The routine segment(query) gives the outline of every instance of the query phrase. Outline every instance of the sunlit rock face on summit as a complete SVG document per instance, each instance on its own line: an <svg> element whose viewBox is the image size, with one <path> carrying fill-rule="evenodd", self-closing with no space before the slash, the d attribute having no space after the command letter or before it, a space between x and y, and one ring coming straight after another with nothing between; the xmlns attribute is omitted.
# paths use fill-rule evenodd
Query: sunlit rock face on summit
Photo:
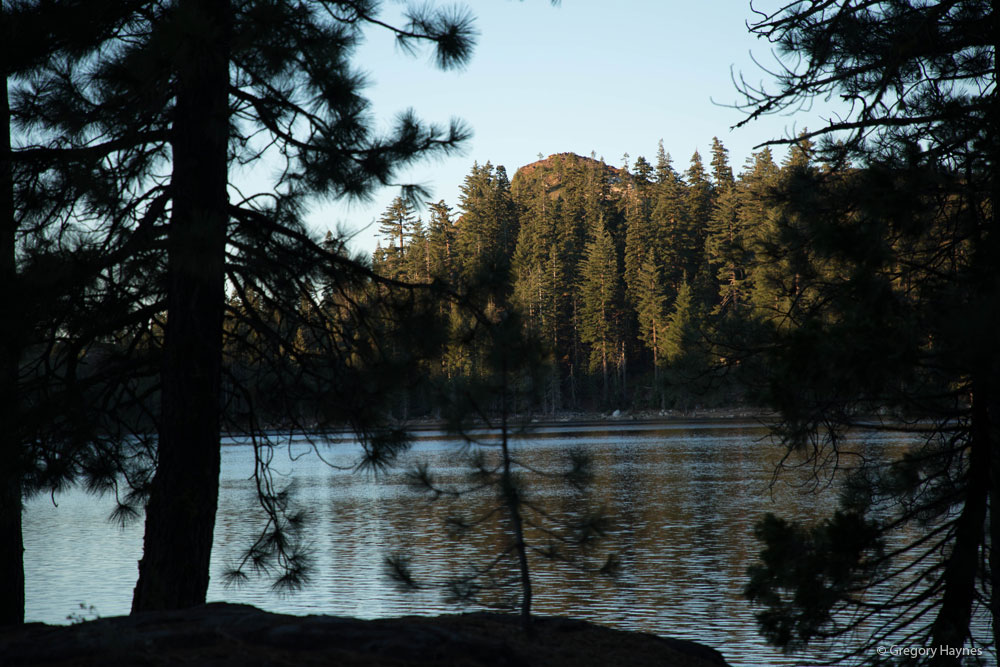
<svg viewBox="0 0 1000 667"><path fill-rule="evenodd" d="M511 184L512 193L515 199L522 200L536 193L540 187L553 199L560 197L571 198L577 195L575 191L581 186L596 179L605 183L608 188L608 194L616 192L621 186L621 174L619 169L592 157L583 157L571 152L554 154L519 168L514 175Z"/></svg>

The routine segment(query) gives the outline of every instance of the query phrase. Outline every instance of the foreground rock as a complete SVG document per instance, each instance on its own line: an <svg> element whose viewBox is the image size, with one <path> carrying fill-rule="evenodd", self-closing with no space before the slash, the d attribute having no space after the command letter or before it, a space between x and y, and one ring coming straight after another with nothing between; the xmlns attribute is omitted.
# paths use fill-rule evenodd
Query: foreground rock
<svg viewBox="0 0 1000 667"><path fill-rule="evenodd" d="M718 651L693 642L615 630L582 621L557 618L538 618L536 635L530 639L521 633L516 616L480 613L434 617L411 617L370 621L326 616L299 617L268 613L250 606L215 603L189 610L141 614L137 616L107 618L71 626L28 625L20 629L0 629L0 664L16 666L153 665L183 664L220 667L289 665L406 666L460 666L479 667L535 665L549 667L619 666L696 667L726 666Z"/></svg>

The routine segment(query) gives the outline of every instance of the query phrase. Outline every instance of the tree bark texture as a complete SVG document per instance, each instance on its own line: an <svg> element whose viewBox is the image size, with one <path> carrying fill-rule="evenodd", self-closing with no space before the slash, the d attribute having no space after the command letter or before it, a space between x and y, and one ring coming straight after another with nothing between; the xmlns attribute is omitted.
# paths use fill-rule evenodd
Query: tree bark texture
<svg viewBox="0 0 1000 667"><path fill-rule="evenodd" d="M176 101L172 141L172 183L173 205L168 244L168 292L157 466L146 511L144 549L132 605L132 612L189 607L205 602L217 504L220 461L220 400L225 247L227 218L227 166L230 9L227 0L182 0L176 5L183 36L177 50L178 63Z"/></svg>

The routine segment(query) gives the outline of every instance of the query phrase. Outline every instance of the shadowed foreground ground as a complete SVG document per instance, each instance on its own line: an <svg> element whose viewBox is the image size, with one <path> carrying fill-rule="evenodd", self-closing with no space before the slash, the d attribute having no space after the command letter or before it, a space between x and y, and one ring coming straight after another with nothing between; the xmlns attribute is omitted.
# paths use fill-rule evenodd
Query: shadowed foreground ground
<svg viewBox="0 0 1000 667"><path fill-rule="evenodd" d="M298 617L265 612L250 606L215 603L184 611L146 613L133 617L113 617L70 626L28 625L19 630L0 629L0 665L22 666L145 665L185 664L224 667L295 665L405 666L458 665L474 667L514 666L693 667L726 666L718 651L693 642L615 630L582 621L557 618L538 618L536 638L528 639L520 632L517 617L482 613L367 621L325 616Z"/></svg>

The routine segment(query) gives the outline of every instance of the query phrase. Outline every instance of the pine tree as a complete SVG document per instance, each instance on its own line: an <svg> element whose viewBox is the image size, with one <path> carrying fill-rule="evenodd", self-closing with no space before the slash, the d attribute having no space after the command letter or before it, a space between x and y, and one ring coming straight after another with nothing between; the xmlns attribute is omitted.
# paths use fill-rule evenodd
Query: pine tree
<svg viewBox="0 0 1000 667"><path fill-rule="evenodd" d="M654 169L643 156L639 156L637 159L633 169L633 174L637 184L640 188L652 182L654 173Z"/></svg>
<svg viewBox="0 0 1000 667"><path fill-rule="evenodd" d="M522 308L529 326L539 332L544 314L545 340L550 342L557 362L554 368L549 397L560 396L560 400L576 405L582 368L586 365L580 318L582 300L579 281L589 230L603 215L604 222L620 220L611 191L611 182L617 173L599 161L561 153L516 174L514 186L517 201L524 211L514 262L513 285L515 300ZM617 227L624 237L624 226L618 222Z"/></svg>
<svg viewBox="0 0 1000 667"><path fill-rule="evenodd" d="M686 410L689 406L692 399L704 391L705 387L704 382L709 371L709 366L703 352L703 340L698 328L703 319L690 286L685 280L679 288L667 318L662 343L662 348L665 370L662 375L664 379L664 398L671 397L673 401Z"/></svg>
<svg viewBox="0 0 1000 667"><path fill-rule="evenodd" d="M706 239L706 254L718 291L717 312L737 311L747 303L749 296L746 282L750 259L747 252L747 241L742 224L745 217L742 212L746 188L741 182L729 186L717 194L714 201Z"/></svg>
<svg viewBox="0 0 1000 667"><path fill-rule="evenodd" d="M650 215L650 221L653 232L654 254L662 263L664 280L669 287L671 293L675 294L686 274L685 252L688 244L687 215L685 206L686 188L670 167L666 172L666 179L658 185L655 203Z"/></svg>
<svg viewBox="0 0 1000 667"><path fill-rule="evenodd" d="M771 642L790 648L825 640L870 663L881 662L874 647L902 642L939 649L921 664L960 665L959 648L984 647L987 663L1000 645L1000 558L995 547L1000 531L995 510L998 470L996 379L1000 365L994 333L1000 324L1000 300L995 268L1000 262L996 215L998 142L994 3L976 2L804 2L758 16L750 30L766 37L794 64L779 77L773 93L744 86L749 121L765 113L797 108L817 96L846 96L852 108L823 127L783 143L796 143L774 197L768 258L784 265L785 281L773 280L774 300L770 335L763 339L770 403L782 412L780 434L790 451L809 451L821 475L837 474L842 433L878 410L887 429L907 433L919 443L901 458L861 465L848 479L836 513L808 529L770 516L757 530L767 544L746 593L763 607L757 620ZM991 615L992 636L972 621L978 609ZM810 167L813 150L826 168ZM789 544L797 545L795 558L786 558Z"/></svg>
<svg viewBox="0 0 1000 667"><path fill-rule="evenodd" d="M762 215L758 214L751 244L753 255L763 261L756 261L753 270L753 299L760 314L780 319L793 301L801 297L803 282L809 280L812 251L811 243L802 236L808 233L810 215L795 211L786 216L781 216L782 202L778 192L795 193L796 198L809 197L814 185L814 178L820 173L805 151L793 149L780 169L766 172L768 184L773 190L761 192L763 206ZM774 167L765 163L762 168L769 170ZM813 205L824 206L817 198Z"/></svg>
<svg viewBox="0 0 1000 667"><path fill-rule="evenodd" d="M659 386L660 367L663 362L663 353L667 323L666 305L667 301L660 272L651 252L647 251L643 259L639 276L639 285L637 306L638 330L639 338L653 355L654 383Z"/></svg>
<svg viewBox="0 0 1000 667"><path fill-rule="evenodd" d="M692 155L691 164L685 175L685 185L666 184L662 186L657 203L652 215L662 246L658 254L662 259L665 273L664 277L674 292L684 280L693 282L703 270L705 259L705 242L708 220L711 208L712 187L705 173L700 155L697 151Z"/></svg>
<svg viewBox="0 0 1000 667"><path fill-rule="evenodd" d="M548 391L543 395L549 402L550 412L554 413L563 407L562 369L559 360L566 347L567 327L569 316L568 282L572 274L568 272L561 245L557 242L552 242L549 247L542 266L540 285L540 329L542 333L542 341L557 358L556 363L551 364L548 381Z"/></svg>
<svg viewBox="0 0 1000 667"><path fill-rule="evenodd" d="M618 325L620 320L621 302L621 286L617 255L611 237L601 219L594 225L581 272L581 338L590 348L590 371L601 370L603 402L607 403L610 397L610 371L622 342Z"/></svg>
<svg viewBox="0 0 1000 667"><path fill-rule="evenodd" d="M89 4L5 3L2 24L4 90L0 111L5 127L0 153L0 273L5 285L0 300L0 418L4 425L0 449L5 461L0 482L0 626L24 622L23 540L20 529L23 498L79 480L95 491L119 494L118 474L129 475L137 488L121 490L120 498L142 495L150 461L143 436L126 441L121 432L148 427L142 399L136 398L136 386L146 380L153 341L146 307L155 307L155 297L134 291L157 277L159 267L147 261L142 242L126 228L141 219L144 202L163 200L152 193L138 194L139 204L128 207L119 200L131 162L111 158L120 137L109 133L85 149L65 129L45 127L45 120L61 111L51 99L32 104L33 87L58 65L86 57L129 19L130 10L110 1ZM130 345L134 356L123 365L117 344ZM77 83L71 67L61 69L67 87ZM115 510L116 521L127 516Z"/></svg>
<svg viewBox="0 0 1000 667"><path fill-rule="evenodd" d="M672 160L670 154L665 151L662 139L658 143L657 158L655 170L656 174L656 182L661 185L678 183L680 179L672 165Z"/></svg>
<svg viewBox="0 0 1000 667"><path fill-rule="evenodd" d="M686 190L684 200L684 215L682 231L682 261L685 274L692 283L696 275L703 267L704 259L704 245L711 208L712 188L705 172L699 152L694 151L689 168L685 174Z"/></svg>
<svg viewBox="0 0 1000 667"><path fill-rule="evenodd" d="M546 389L546 346L526 332L515 307L501 312L475 314L485 362L482 375L455 383L442 402L448 430L458 436L459 448L453 459L469 466L468 482L441 481L427 463L421 463L408 474L410 485L430 494L435 502L452 502L446 524L449 535L457 540L486 531L495 532L486 555L466 544L463 553L468 555L457 576L442 575L438 566L429 579L445 588L449 600L461 604L475 603L519 611L522 629L530 635L533 631L532 605L538 586L546 582L531 575L539 560L568 565L573 571L603 574L612 573L616 560L610 555L601 567L592 564L593 548L607 531L607 519L587 501L590 462L581 452L567 452L564 465L541 466L526 463L518 453L515 438L524 438L529 431L528 421L517 414L528 415ZM530 493L532 476L565 480L574 498L570 508L553 508ZM410 590L422 585L410 568L413 559L403 551L385 559L391 576ZM495 501L472 508L465 498L488 491Z"/></svg>
<svg viewBox="0 0 1000 667"><path fill-rule="evenodd" d="M728 152L717 138L713 138L712 149L713 192L711 208L707 225L705 252L711 280L718 296L717 310L721 311L729 308L738 309L747 299L744 283L746 275L746 258L743 251L744 245L743 231L740 224L740 209L743 191L734 179L728 161Z"/></svg>
<svg viewBox="0 0 1000 667"><path fill-rule="evenodd" d="M625 213L624 280L627 298L632 305L638 304L642 281L640 277L643 262L647 255L654 252L656 235L651 220L650 202L637 187L631 187L623 194Z"/></svg>
<svg viewBox="0 0 1000 667"><path fill-rule="evenodd" d="M228 90L233 18L227 2L178 1L178 20L183 21L181 43L176 71L175 111L171 138L173 205L168 238L167 309L169 314L165 340L157 466L146 507L144 546L133 602L133 611L183 607L203 602L208 587L210 559L218 494L220 455L220 411L226 232L229 220L228 195L228 127L230 115Z"/></svg>
<svg viewBox="0 0 1000 667"><path fill-rule="evenodd" d="M430 270L430 277L442 280L453 286L457 278L458 258L455 246L455 239L456 231L451 215L451 208L441 200L436 203L430 205L430 218L428 224L428 246Z"/></svg>
<svg viewBox="0 0 1000 667"><path fill-rule="evenodd" d="M729 164L728 155L728 151L717 137L713 137L711 149L712 155L711 163L712 173L712 184L717 194L720 194L734 183L733 171Z"/></svg>
<svg viewBox="0 0 1000 667"><path fill-rule="evenodd" d="M693 320L693 303L691 290L685 280L678 292L666 322L666 334L663 338L663 352L666 361L671 364L676 364L690 350L691 336L691 327Z"/></svg>
<svg viewBox="0 0 1000 667"><path fill-rule="evenodd" d="M763 268L756 260L757 253L765 250L769 233L773 199L773 191L778 185L780 172L772 157L770 149L766 147L749 157L741 177L742 190L738 209L740 217L739 224L743 238L744 262L744 292L749 302L757 309L774 301L774 294L768 294L763 286L766 281L758 279L757 271Z"/></svg>
<svg viewBox="0 0 1000 667"><path fill-rule="evenodd" d="M558 246L555 220L562 217L562 202L558 199L552 200L543 192L532 198L521 218L519 232L512 263L513 298L525 316L527 325L540 333L553 317L542 314L556 312L556 296L553 291L554 285L549 277L551 273L546 268L553 245Z"/></svg>
<svg viewBox="0 0 1000 667"><path fill-rule="evenodd" d="M390 271L390 275L396 277L402 274L406 245L412 238L416 221L412 205L402 197L395 197L379 219L378 231L386 241L385 252L385 261Z"/></svg>
<svg viewBox="0 0 1000 667"><path fill-rule="evenodd" d="M492 276L491 281L498 286L507 282L510 264L519 230L518 212L511 196L510 184L503 166L494 167L489 163L481 166L475 163L460 190L460 213L457 242L467 260L464 265L467 279L475 282L475 275L484 273Z"/></svg>
<svg viewBox="0 0 1000 667"><path fill-rule="evenodd" d="M10 115L7 80L11 76L5 61L4 70L5 89L0 104L0 116L6 127L0 147L0 251L0 279L6 287L0 293L0 320L3 324L0 346L0 419L6 426L7 435L0 436L0 454L7 463L0 481L0 538L5 543L0 549L0 579L4 582L0 588L0 626L19 625L24 622L25 591L24 586L22 519L23 484L22 457L19 429L20 396L18 391L21 350L21 336L13 327L17 319L14 314L17 305L13 288L17 279L16 243L18 228L14 202L14 183L10 129Z"/></svg>
<svg viewBox="0 0 1000 667"><path fill-rule="evenodd" d="M376 137L366 128L366 105L348 59L364 28L382 24L368 3L351 3L351 21L343 20L324 2L231 4L222 0L179 0L176 4L131 3L122 8L124 20L108 30L85 58L61 62L35 77L19 103L44 131L70 140L78 150L102 154L123 186L111 193L91 189L91 198L130 195L152 181L153 191L163 195L151 224L165 224L166 274L162 282L169 314L164 338L157 464L147 505L144 552L133 604L135 611L186 606L204 602L217 496L225 285L288 278L291 284L326 261L345 273L368 275L364 266L327 254L303 229L299 214L306 198L315 193L334 197L360 195L389 182L397 168L427 153L452 149L465 134L458 126L445 130L425 126L406 114L390 137ZM426 40L438 44L438 64L449 66L463 62L469 54L469 17L423 10L410 12L410 27L394 31L403 42ZM278 159L286 159L272 194L231 203L228 199L228 160L256 162L273 142ZM295 295L286 312L296 310L299 292L276 284L267 297ZM295 583L296 564L290 561L287 581ZM260 145L250 135L268 136ZM227 253L237 258L227 266Z"/></svg>
<svg viewBox="0 0 1000 667"><path fill-rule="evenodd" d="M416 218L410 226L409 239L404 251L403 264L404 273L409 282L420 283L429 283L431 279L431 265L429 240L421 218Z"/></svg>
<svg viewBox="0 0 1000 667"><path fill-rule="evenodd" d="M512 298L524 314L526 326L533 330L537 331L540 325L539 320L540 304L542 299L541 284L542 263L539 248L544 247L544 238L538 233L542 226L535 223L537 212L529 211L521 219L521 225L512 264Z"/></svg>

